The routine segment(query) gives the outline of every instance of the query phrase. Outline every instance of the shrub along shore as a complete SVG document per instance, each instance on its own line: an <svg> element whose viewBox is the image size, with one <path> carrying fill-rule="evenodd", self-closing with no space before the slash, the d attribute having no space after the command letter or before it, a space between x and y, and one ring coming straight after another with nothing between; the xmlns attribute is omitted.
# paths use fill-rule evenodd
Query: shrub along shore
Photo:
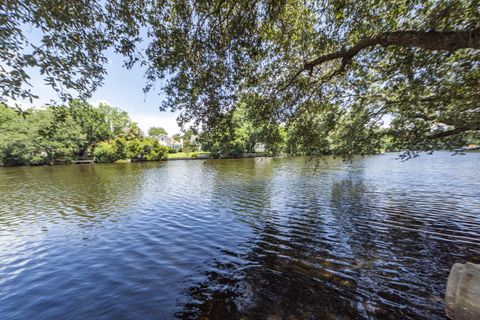
<svg viewBox="0 0 480 320"><path fill-rule="evenodd" d="M186 160L203 159L211 157L220 158L237 158L259 156L264 156L264 153L244 153L234 148L225 148L225 154L219 154L214 152L190 151L192 146L184 147L185 151L181 152L161 145L156 137L145 136L136 123L131 120L126 112L103 103L96 107L82 101L73 101L67 106L51 106L43 108L34 108L21 111L0 104L0 166L45 165L77 163L119 163L145 161L178 160Z"/></svg>
<svg viewBox="0 0 480 320"><path fill-rule="evenodd" d="M69 106L52 106L40 109L16 110L0 105L0 165L5 166L28 165L38 165L74 162L78 160L91 160L102 163L120 161L156 161L166 159L169 149L159 143L157 139L145 136L136 123L131 120L126 112L102 103L97 108L83 101L72 101Z"/></svg>

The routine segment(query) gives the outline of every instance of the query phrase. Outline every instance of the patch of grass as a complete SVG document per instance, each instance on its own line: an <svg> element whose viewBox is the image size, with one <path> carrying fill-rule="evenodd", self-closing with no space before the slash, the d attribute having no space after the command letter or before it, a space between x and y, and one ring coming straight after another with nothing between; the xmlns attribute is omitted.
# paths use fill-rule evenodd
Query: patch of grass
<svg viewBox="0 0 480 320"><path fill-rule="evenodd" d="M184 158L191 158L192 154L195 153L198 157L198 155L202 155L209 154L208 152L176 152L178 153L168 154L167 155L167 159Z"/></svg>

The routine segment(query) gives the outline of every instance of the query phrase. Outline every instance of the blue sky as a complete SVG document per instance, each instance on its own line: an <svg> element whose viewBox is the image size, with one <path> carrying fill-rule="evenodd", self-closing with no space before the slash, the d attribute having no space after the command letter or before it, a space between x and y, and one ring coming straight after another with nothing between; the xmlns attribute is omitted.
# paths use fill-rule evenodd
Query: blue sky
<svg viewBox="0 0 480 320"><path fill-rule="evenodd" d="M181 131L176 122L177 113L159 111L158 107L164 98L162 94L158 94L159 90L155 92L151 92L145 95L142 90L145 83L144 74L144 70L138 66L128 70L122 67L122 57L117 55L109 55L109 62L106 67L108 73L104 81L104 85L95 92L90 100L93 105L103 102L126 111L127 111L132 119L137 122L145 133L151 126L159 126L165 128L170 135ZM52 100L58 100L58 96L52 89L45 85L42 77L38 74L33 74L31 80L33 92L39 96L39 99L33 103L37 107L45 104Z"/></svg>
<svg viewBox="0 0 480 320"><path fill-rule="evenodd" d="M127 111L132 119L137 122L145 133L149 127L156 126L160 126L166 129L170 135L181 131L175 121L179 113L166 112L160 112L158 108L164 98L163 95L159 94L160 90L153 91L145 95L142 90L146 82L144 78L144 69L137 65L131 71L123 67L123 57L119 55L114 54L111 49L107 54L110 62L106 65L107 73L103 86L95 92L89 102L96 105L100 102L104 102L121 109ZM44 80L38 72L33 71L30 75L33 93L39 96L39 99L33 102L33 106L40 106L44 105L52 100L58 101L58 95L49 87L44 84ZM24 27L24 34L30 42L36 43L41 39L41 35L39 31L35 29ZM26 107L32 106L24 101L18 101L21 106Z"/></svg>
<svg viewBox="0 0 480 320"><path fill-rule="evenodd" d="M170 135L181 131L176 122L177 113L167 112L161 112L158 108L161 104L164 97L158 89L145 95L142 90L146 82L144 78L144 69L139 66L136 66L130 70L122 67L123 62L121 56L111 54L109 63L107 66L107 75L103 86L94 93L91 100L92 103L104 102L127 111L132 119L137 122L142 129L146 132L149 127L156 126L160 126L166 129Z"/></svg>

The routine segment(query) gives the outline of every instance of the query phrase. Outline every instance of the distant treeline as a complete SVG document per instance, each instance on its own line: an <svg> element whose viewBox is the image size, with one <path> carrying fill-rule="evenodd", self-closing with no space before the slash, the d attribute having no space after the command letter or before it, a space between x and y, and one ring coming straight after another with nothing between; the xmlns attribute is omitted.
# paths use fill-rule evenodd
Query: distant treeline
<svg viewBox="0 0 480 320"><path fill-rule="evenodd" d="M31 109L20 111L10 108L4 105L0 105L0 166L51 164L57 161L66 162L76 159L93 159L97 162L111 162L128 159L137 160L160 160L166 157L169 148L161 146L156 139L145 136L136 123L131 120L126 112L103 103L96 107L82 101L73 101L67 106L51 106L39 109Z"/></svg>

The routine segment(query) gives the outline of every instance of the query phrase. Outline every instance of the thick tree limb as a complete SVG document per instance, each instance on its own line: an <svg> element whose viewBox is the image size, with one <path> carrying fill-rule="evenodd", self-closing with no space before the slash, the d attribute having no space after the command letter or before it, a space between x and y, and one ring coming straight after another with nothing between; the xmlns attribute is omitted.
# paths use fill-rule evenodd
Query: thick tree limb
<svg viewBox="0 0 480 320"><path fill-rule="evenodd" d="M438 139L447 137L459 134L469 130L466 128L456 128L449 130L441 131L430 136L431 139Z"/></svg>
<svg viewBox="0 0 480 320"><path fill-rule="evenodd" d="M296 72L289 80L285 82L279 90L282 91L289 87L302 72L307 71L311 74L316 66L320 65L325 62L340 59L342 60L340 68L332 73L328 78L329 81L334 76L344 71L350 62L361 50L380 45L384 47L391 46L395 46L411 48L421 48L432 51L438 50L445 51L452 51L467 48L480 49L480 28L467 31L404 31L388 32L382 33L376 36L362 39L356 44L348 49L341 50L317 57L313 60L304 63L303 67Z"/></svg>
<svg viewBox="0 0 480 320"><path fill-rule="evenodd" d="M332 73L328 78L329 79L338 74L344 71L346 67L350 62L361 50L380 45L384 47L391 46L395 46L411 48L421 48L432 51L438 50L443 51L452 51L467 48L480 49L480 28L467 31L401 31L380 33L376 36L362 39L351 48L334 52L320 56L310 61L304 63L303 67L296 72L278 91L282 91L289 87L300 74L307 70L311 74L316 66L320 65L325 62L340 59L342 60L340 68Z"/></svg>
<svg viewBox="0 0 480 320"><path fill-rule="evenodd" d="M361 39L360 41L349 49L337 51L332 53L320 56L315 59L305 63L300 72L313 70L314 67L331 60L342 59L342 69L356 55L362 50L373 46L380 45L384 47L391 46L395 46L413 48L421 48L432 51L436 50L453 51L458 49L469 48L480 49L480 30L474 29L475 30L454 32L444 31L407 31L385 32L373 37Z"/></svg>
<svg viewBox="0 0 480 320"><path fill-rule="evenodd" d="M478 124L464 124L466 125L456 127L450 130L438 131L430 136L431 139L436 139L443 138L459 134L468 131L480 131L480 125Z"/></svg>

